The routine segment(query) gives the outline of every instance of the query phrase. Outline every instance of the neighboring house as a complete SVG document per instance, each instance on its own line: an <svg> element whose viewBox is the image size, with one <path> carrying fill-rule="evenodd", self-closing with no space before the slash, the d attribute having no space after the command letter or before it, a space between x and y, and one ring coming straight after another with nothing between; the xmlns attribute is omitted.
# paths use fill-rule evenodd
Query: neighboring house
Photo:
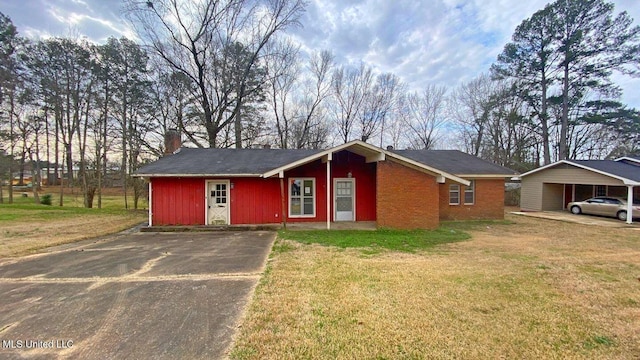
<svg viewBox="0 0 640 360"><path fill-rule="evenodd" d="M623 157L615 160L564 160L544 166L520 175L522 185L521 190L521 210L526 211L544 211L565 209L568 203L574 201L581 201L596 196L616 196L637 201L640 200L640 159L631 157Z"/></svg>
<svg viewBox="0 0 640 360"><path fill-rule="evenodd" d="M269 224L301 222L323 222L329 228L333 221L371 221L384 228L436 228L443 219L502 219L504 215L504 180L517 174L513 171L458 151L442 150L385 150L360 141L354 141L325 150L246 149L201 149L183 148L139 169L134 175L148 180L150 202L149 225L204 225Z"/></svg>

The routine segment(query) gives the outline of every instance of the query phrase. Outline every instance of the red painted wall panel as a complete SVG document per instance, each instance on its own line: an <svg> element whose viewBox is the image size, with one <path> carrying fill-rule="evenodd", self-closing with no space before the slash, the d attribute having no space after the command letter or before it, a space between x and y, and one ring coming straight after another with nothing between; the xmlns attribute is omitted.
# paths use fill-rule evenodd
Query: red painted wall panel
<svg viewBox="0 0 640 360"><path fill-rule="evenodd" d="M200 225L204 224L205 218L205 183L203 178L151 178L152 190L152 221L154 226L159 225Z"/></svg>
<svg viewBox="0 0 640 360"><path fill-rule="evenodd" d="M326 164L318 160L313 162L285 172L285 187L287 222L326 222ZM331 193L330 208L332 222L334 215L333 182L334 178L348 178L349 171L355 180L356 196L356 221L376 221L376 215L376 163L366 163L364 157L347 151L342 151L334 154L331 163L331 181L330 188ZM316 178L316 210L315 217L288 217L288 210L288 190L289 179L298 177Z"/></svg>
<svg viewBox="0 0 640 360"><path fill-rule="evenodd" d="M281 207L280 186L279 179L275 178L268 179L258 178L234 178L230 180L233 185L233 189L231 189L231 224L257 224L278 223L282 222L281 215Z"/></svg>
<svg viewBox="0 0 640 360"><path fill-rule="evenodd" d="M205 185L208 178L152 178L152 217L153 225L205 225L205 214L206 200ZM264 179L260 178L217 178L229 181L234 185L230 192L230 224L261 224L282 222L282 205L279 178ZM355 180L356 194L356 221L376 221L376 163L366 163L364 157L344 150L333 155L330 187L332 188L334 178L347 178L350 171ZM315 178L316 194L316 207L315 217L307 218L295 218L287 217L287 222L326 222L326 164L319 160L285 172L285 214L288 214L288 179L296 177ZM331 193L330 208L333 221L333 193Z"/></svg>
<svg viewBox="0 0 640 360"><path fill-rule="evenodd" d="M347 178L350 171L355 180L356 196L356 221L376 221L376 163L366 163L365 158L356 154L344 150L333 155L332 168L332 178ZM332 217L333 215L333 207L334 203L332 197Z"/></svg>

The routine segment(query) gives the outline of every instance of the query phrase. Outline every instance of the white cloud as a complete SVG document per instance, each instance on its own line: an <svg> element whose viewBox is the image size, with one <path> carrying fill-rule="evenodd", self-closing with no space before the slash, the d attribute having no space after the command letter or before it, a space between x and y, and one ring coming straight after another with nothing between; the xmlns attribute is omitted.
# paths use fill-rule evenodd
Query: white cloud
<svg viewBox="0 0 640 360"><path fill-rule="evenodd" d="M550 0L517 1L507 0L311 0L302 21L303 27L290 30L290 34L307 51L326 49L333 51L339 63L358 63L362 61L382 72L393 72L416 89L428 82L453 87L486 71L508 41L517 25L547 4ZM29 36L68 35L70 27L94 41L102 42L109 36L136 38L134 33L120 14L119 2L103 0L31 0L5 1L2 11L12 17L20 32ZM617 77L625 92L624 100L633 106L640 107L640 80ZM640 2L636 0L615 0L616 12L625 10L640 23Z"/></svg>

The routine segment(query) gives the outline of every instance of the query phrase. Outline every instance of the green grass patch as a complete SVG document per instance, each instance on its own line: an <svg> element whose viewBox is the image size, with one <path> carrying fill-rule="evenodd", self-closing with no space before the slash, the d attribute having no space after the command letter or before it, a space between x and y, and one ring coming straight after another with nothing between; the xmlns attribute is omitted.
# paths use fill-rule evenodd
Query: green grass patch
<svg viewBox="0 0 640 360"><path fill-rule="evenodd" d="M306 244L318 244L326 246L334 246L340 248L361 248L368 254L376 253L385 250L397 251L413 253L419 250L429 249L442 244L463 241L469 239L470 235L463 231L446 227L442 227L435 230L400 230L380 229L375 231L361 230L314 230L292 231L282 230L278 233L280 238L295 241Z"/></svg>
<svg viewBox="0 0 640 360"><path fill-rule="evenodd" d="M600 346L604 346L608 347L616 345L615 344L614 340L607 336L597 335L596 335L587 340L583 343L583 346L587 349L594 349Z"/></svg>

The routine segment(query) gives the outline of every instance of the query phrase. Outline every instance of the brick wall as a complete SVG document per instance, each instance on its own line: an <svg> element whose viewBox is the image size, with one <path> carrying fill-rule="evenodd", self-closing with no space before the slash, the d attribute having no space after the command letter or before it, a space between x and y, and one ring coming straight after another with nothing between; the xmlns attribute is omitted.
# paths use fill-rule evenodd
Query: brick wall
<svg viewBox="0 0 640 360"><path fill-rule="evenodd" d="M504 194L505 190L504 183L504 179L475 179L475 201L473 205L464 205L464 186L460 185L460 205L449 205L449 185L453 183L448 181L444 184L439 184L440 188L440 220L459 220L482 219L504 219Z"/></svg>
<svg viewBox="0 0 640 360"><path fill-rule="evenodd" d="M377 178L376 200L377 226L384 228L419 229L429 229L439 227L439 215L438 210L439 188L435 177L388 160L377 163L376 179Z"/></svg>

